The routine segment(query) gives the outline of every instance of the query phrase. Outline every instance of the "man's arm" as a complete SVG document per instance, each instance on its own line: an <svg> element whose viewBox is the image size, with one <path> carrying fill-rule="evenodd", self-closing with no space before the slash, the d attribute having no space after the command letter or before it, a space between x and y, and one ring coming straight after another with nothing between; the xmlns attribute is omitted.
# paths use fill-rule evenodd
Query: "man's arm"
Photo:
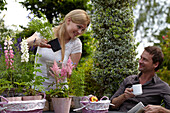
<svg viewBox="0 0 170 113"><path fill-rule="evenodd" d="M116 106L112 106L113 109L117 108L126 100L125 95L126 94L123 94L117 97L112 99L111 103L115 105Z"/></svg>
<svg viewBox="0 0 170 113"><path fill-rule="evenodd" d="M113 98L111 102L112 102L112 104L116 105L111 107L114 109L117 108L126 100L135 96L132 92L133 91L132 88L126 88L124 92L124 93L119 96L115 98Z"/></svg>

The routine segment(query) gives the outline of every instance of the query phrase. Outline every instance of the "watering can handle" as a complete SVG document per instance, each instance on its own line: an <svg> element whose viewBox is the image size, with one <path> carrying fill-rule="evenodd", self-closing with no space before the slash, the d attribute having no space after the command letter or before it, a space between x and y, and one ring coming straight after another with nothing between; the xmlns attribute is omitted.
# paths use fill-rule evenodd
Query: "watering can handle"
<svg viewBox="0 0 170 113"><path fill-rule="evenodd" d="M7 104L8 102L8 101L5 97L1 96L0 97L1 98L5 100L5 102L0 102L0 104Z"/></svg>

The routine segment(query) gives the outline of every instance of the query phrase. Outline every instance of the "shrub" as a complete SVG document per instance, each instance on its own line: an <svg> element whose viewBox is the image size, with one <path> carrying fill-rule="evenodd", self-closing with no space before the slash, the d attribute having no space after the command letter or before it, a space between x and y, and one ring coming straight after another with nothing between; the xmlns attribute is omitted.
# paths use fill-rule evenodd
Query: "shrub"
<svg viewBox="0 0 170 113"><path fill-rule="evenodd" d="M93 64L94 68L92 70L92 75L94 78L95 82L99 87L95 90L97 96L101 97L104 95L109 96L113 95L119 86L120 82L126 77L129 75L138 73L137 72L137 65L136 56L137 54L135 50L136 50L137 45L135 44L135 40L133 34L134 21L133 18L134 18L133 13L132 7L136 3L132 0L104 0L106 1L100 0L91 0L94 5L94 14L92 18L92 23L93 37L97 39L99 41L98 42L94 56L94 60Z"/></svg>
<svg viewBox="0 0 170 113"><path fill-rule="evenodd" d="M170 43L170 30L168 31L166 36L162 36L162 40L160 40L161 42L160 43L160 47L161 47L164 54L164 61L162 66L164 67L157 72L157 73L160 78L164 81L168 83L170 86L170 75L169 77L170 69L170 60L169 62L170 56L169 57L170 53L170 45L169 47Z"/></svg>

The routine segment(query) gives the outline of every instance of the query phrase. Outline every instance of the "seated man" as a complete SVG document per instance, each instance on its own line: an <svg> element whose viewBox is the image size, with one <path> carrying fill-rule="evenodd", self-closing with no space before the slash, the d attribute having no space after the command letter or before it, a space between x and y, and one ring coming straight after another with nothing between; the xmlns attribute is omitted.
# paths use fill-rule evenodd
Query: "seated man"
<svg viewBox="0 0 170 113"><path fill-rule="evenodd" d="M125 112L129 110L133 107L140 102L142 102L146 107L148 104L155 105L161 105L162 100L163 100L167 109L170 109L170 86L159 78L156 74L155 72L158 70L163 61L163 56L164 58L162 51L158 47L152 46L150 46L145 48L144 52L143 52L139 61L139 68L140 74L138 75L131 75L124 79L116 93L111 97L111 102L116 106L112 108L119 111L123 111ZM131 88L133 84L142 84L142 85L143 94L141 95L136 96L131 92L133 92L132 88Z"/></svg>

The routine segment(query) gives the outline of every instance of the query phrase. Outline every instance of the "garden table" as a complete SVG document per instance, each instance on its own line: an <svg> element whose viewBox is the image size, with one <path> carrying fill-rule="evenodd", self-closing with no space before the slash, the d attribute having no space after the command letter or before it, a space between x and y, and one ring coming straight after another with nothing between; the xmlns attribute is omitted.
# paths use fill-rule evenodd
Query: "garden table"
<svg viewBox="0 0 170 113"><path fill-rule="evenodd" d="M127 113L125 112L113 111L109 111L108 113ZM42 113L54 113L54 111L45 111ZM80 112L75 112L71 110L70 113L82 113Z"/></svg>

